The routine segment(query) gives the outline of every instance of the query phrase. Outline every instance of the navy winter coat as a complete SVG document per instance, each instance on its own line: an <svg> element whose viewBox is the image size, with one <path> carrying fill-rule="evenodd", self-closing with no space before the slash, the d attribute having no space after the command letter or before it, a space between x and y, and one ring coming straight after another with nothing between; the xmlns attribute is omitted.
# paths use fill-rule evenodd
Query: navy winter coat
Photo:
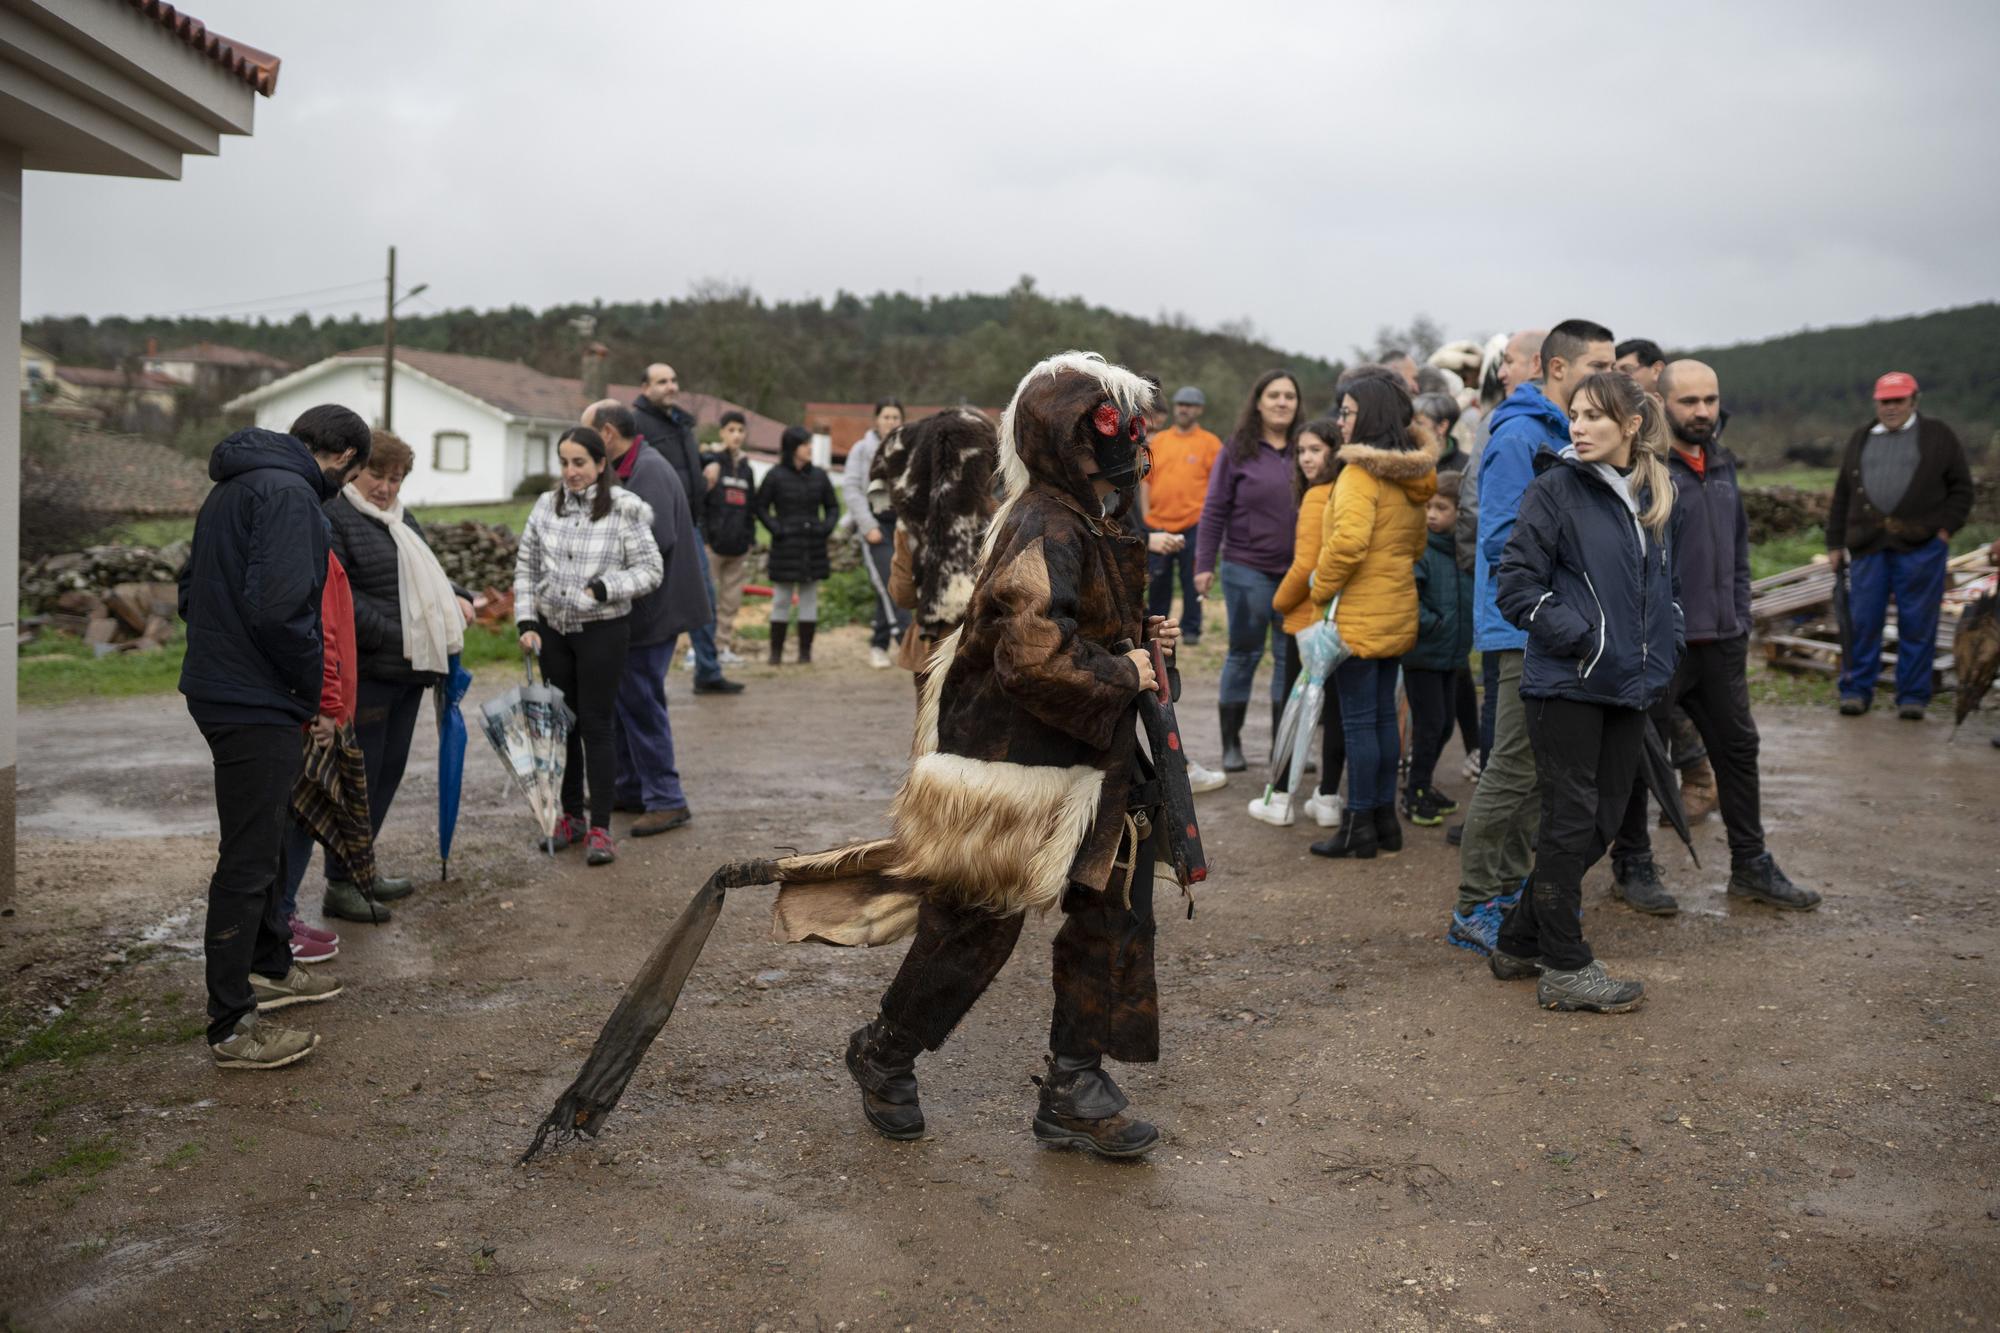
<svg viewBox="0 0 2000 1333"><path fill-rule="evenodd" d="M1747 521L1738 487L1734 456L1716 443L1704 449L1705 471L1697 472L1678 449L1670 451L1669 468L1677 490L1674 555L1687 641L1700 643L1732 639L1750 633L1750 575Z"/></svg>
<svg viewBox="0 0 2000 1333"><path fill-rule="evenodd" d="M1685 641L1672 554L1676 526L1670 523L1662 541L1648 535L1643 547L1632 513L1607 481L1572 455L1543 454L1535 459L1537 475L1525 493L1497 575L1499 608L1509 621L1528 635L1520 689L1524 698L1557 698L1631 709L1647 709L1665 693Z"/></svg>
<svg viewBox="0 0 2000 1333"><path fill-rule="evenodd" d="M318 711L322 673L321 598L327 572L330 533L320 505L337 491L304 443L287 434L250 428L227 437L212 453L208 473L215 483L198 516L189 558L179 576L179 611L187 627L187 647L179 686L195 719L203 725L304 723Z"/></svg>
<svg viewBox="0 0 2000 1333"><path fill-rule="evenodd" d="M1456 542L1453 532L1428 533L1425 553L1416 563L1415 573L1418 598L1418 644L1401 658L1403 667L1451 672L1467 664L1473 637L1473 575L1460 569L1456 559Z"/></svg>

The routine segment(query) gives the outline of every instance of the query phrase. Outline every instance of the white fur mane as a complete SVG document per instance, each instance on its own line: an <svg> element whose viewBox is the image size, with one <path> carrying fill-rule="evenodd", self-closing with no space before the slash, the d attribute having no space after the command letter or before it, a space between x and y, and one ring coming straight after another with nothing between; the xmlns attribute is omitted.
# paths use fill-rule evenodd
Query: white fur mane
<svg viewBox="0 0 2000 1333"><path fill-rule="evenodd" d="M1123 413L1136 414L1151 405L1155 391L1149 382L1126 368L1110 363L1100 354L1073 350L1054 355L1037 364L1022 378L1003 415L999 430L998 471L1007 491L988 528L982 552L982 562L989 556L1010 510L1030 484L1030 476L1018 448L1017 417L1021 396L1037 379L1068 371L1092 377Z"/></svg>

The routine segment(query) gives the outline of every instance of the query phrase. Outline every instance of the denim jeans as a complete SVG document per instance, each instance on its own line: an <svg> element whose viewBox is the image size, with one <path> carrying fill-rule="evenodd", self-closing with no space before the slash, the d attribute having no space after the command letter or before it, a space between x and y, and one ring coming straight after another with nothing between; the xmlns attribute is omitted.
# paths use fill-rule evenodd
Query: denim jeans
<svg viewBox="0 0 2000 1333"><path fill-rule="evenodd" d="M1880 551L1853 559L1849 572L1853 653L1840 677L1838 688L1840 697L1871 700L1879 675L1887 608L1892 595L1897 609L1899 635L1895 684L1896 704L1928 705L1932 695L1935 647L1949 551L1946 541L1935 538L1913 552Z"/></svg>
<svg viewBox="0 0 2000 1333"><path fill-rule="evenodd" d="M664 680L675 651L677 635L658 643L630 647L617 685L614 706L614 751L617 763L614 796L616 805L640 805L647 813L682 808L688 805L679 779Z"/></svg>
<svg viewBox="0 0 2000 1333"><path fill-rule="evenodd" d="M1223 666L1219 690L1220 704L1247 704L1268 636L1273 664L1269 698L1281 703L1286 696L1286 646L1282 622L1271 606L1282 577L1226 561L1217 562L1228 620L1228 649Z"/></svg>
<svg viewBox="0 0 2000 1333"><path fill-rule="evenodd" d="M1398 660L1350 657L1334 668L1334 683L1340 698L1341 720L1345 737L1349 792L1346 806L1357 814L1393 804L1400 749L1395 698Z"/></svg>
<svg viewBox="0 0 2000 1333"><path fill-rule="evenodd" d="M697 530L691 544L697 556L711 618L689 631L690 644L695 663L695 676L697 683L710 683L722 678L722 671L717 652L713 611L716 599L706 544Z"/></svg>
<svg viewBox="0 0 2000 1333"><path fill-rule="evenodd" d="M1177 534L1185 539L1181 551L1168 554L1149 554L1148 615L1170 616L1176 581L1180 586L1183 605L1180 620L1184 642L1199 640L1202 626L1202 599L1194 584L1198 523Z"/></svg>

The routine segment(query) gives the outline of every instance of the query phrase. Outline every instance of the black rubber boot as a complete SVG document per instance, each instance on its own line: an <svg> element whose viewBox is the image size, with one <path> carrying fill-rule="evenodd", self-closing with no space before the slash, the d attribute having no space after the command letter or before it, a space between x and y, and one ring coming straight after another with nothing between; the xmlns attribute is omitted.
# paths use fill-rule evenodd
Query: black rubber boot
<svg viewBox="0 0 2000 1333"><path fill-rule="evenodd" d="M812 664L812 650L817 627L814 621L799 621L798 626L798 661L802 664Z"/></svg>
<svg viewBox="0 0 2000 1333"><path fill-rule="evenodd" d="M785 641L790 622L773 621L770 625L769 654L768 660L770 665L776 666L782 664Z"/></svg>
<svg viewBox="0 0 2000 1333"><path fill-rule="evenodd" d="M1374 812L1365 812L1358 819L1351 810L1343 807L1340 823L1332 837L1311 844L1310 849L1314 854L1334 858L1374 859L1378 853Z"/></svg>
<svg viewBox="0 0 2000 1333"><path fill-rule="evenodd" d="M1403 849L1403 834L1394 803L1377 807L1372 811L1376 844L1380 852L1393 855Z"/></svg>
<svg viewBox="0 0 2000 1333"><path fill-rule="evenodd" d="M870 1125L887 1138L904 1142L922 1137L925 1127L913 1065L923 1046L879 1018L852 1034L845 1058L849 1072L861 1089L864 1115Z"/></svg>
<svg viewBox="0 0 2000 1333"><path fill-rule="evenodd" d="M1160 1132L1152 1124L1123 1115L1129 1101L1101 1065L1100 1056L1046 1056L1046 1075L1040 1079L1040 1103L1032 1124L1035 1140L1050 1147L1081 1147L1108 1158L1128 1159L1142 1156L1157 1144Z"/></svg>
<svg viewBox="0 0 2000 1333"><path fill-rule="evenodd" d="M1241 734L1247 712L1247 704L1219 704L1219 713L1221 737L1223 750L1222 765L1225 772L1241 772L1247 770L1247 763L1241 747Z"/></svg>

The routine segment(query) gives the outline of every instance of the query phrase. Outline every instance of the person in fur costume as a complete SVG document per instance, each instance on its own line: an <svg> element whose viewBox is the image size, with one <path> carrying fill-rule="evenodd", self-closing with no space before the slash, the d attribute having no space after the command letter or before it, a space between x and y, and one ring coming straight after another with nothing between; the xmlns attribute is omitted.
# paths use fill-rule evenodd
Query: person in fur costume
<svg viewBox="0 0 2000 1333"><path fill-rule="evenodd" d="M1092 354L1069 352L1041 362L1021 382L1000 426L999 467L1007 495L989 528L962 625L939 642L921 698L912 765L891 806L889 835L816 853L725 865L710 879L621 998L584 1068L540 1126L530 1156L548 1135L596 1134L671 1009L731 886L779 882L774 929L779 940L872 946L915 935L875 1018L852 1035L846 1057L870 1125L892 1139L917 1139L925 1130L914 1066L919 1054L939 1048L1011 956L1028 911L1060 908L1066 918L1054 942L1054 1012L1033 1132L1040 1143L1135 1158L1159 1141L1155 1127L1125 1114L1127 1099L1101 1062L1157 1060L1159 1017L1154 972L1153 863L1170 852L1159 817L1163 788L1140 741L1138 697L1158 687L1147 638L1171 655L1179 640L1178 622L1145 615L1146 546L1125 518L1145 470L1143 417L1154 391L1143 379Z"/></svg>
<svg viewBox="0 0 2000 1333"><path fill-rule="evenodd" d="M998 457L998 434L990 419L977 412L959 407L938 413L898 431L877 457L874 474L885 478L889 503L898 517L889 592L898 605L912 612L912 627L900 646L898 664L916 673L920 688L925 667L938 642L959 626L967 611L980 567L983 539L997 505L994 486Z"/></svg>

